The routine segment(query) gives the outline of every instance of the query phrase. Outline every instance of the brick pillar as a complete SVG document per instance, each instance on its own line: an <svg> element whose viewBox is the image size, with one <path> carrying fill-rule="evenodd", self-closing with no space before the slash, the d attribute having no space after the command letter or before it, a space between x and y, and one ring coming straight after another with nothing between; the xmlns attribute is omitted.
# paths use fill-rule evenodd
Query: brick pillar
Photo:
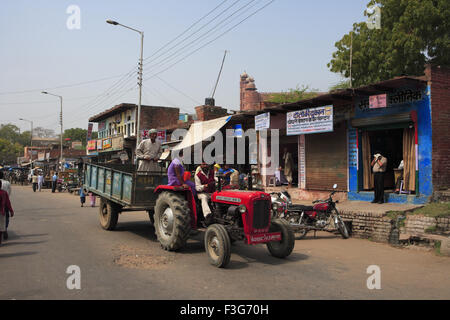
<svg viewBox="0 0 450 320"><path fill-rule="evenodd" d="M428 66L425 73L430 81L432 124L432 177L434 191L441 189L450 188L450 132L449 128L450 118L450 68L435 66Z"/></svg>

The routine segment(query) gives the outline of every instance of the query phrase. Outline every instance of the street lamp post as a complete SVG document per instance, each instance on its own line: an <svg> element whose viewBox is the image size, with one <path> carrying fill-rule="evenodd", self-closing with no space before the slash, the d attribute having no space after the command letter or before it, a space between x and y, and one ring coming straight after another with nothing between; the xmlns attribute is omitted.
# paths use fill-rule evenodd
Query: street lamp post
<svg viewBox="0 0 450 320"><path fill-rule="evenodd" d="M136 147L139 145L140 141L140 127L141 111L142 91L142 87L143 77L142 79L143 71L143 50L144 32L121 24L115 21L109 19L105 21L109 24L115 25L119 25L126 28L134 31L139 33L141 37L140 59L139 65L138 78L139 94L137 118L137 122L136 129L137 127L136 140Z"/></svg>
<svg viewBox="0 0 450 320"><path fill-rule="evenodd" d="M54 94L44 91L40 92L43 94L46 94L58 97L60 100L60 125L61 129L60 138L60 160L61 170L62 168L63 150L63 114L62 109L63 101L63 97L58 95Z"/></svg>
<svg viewBox="0 0 450 320"><path fill-rule="evenodd" d="M31 135L30 143L31 153L30 160L31 164L31 168L33 168L32 158L32 154L33 138L33 121L22 118L19 118L19 120L25 121L30 123L31 124L31 128L30 137Z"/></svg>

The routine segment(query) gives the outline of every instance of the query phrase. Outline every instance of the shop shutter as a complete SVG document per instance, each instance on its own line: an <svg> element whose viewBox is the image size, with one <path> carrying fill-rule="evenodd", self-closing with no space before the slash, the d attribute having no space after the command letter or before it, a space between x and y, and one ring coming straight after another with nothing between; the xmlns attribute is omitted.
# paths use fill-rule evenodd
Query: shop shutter
<svg viewBox="0 0 450 320"><path fill-rule="evenodd" d="M312 190L332 190L332 186L336 183L339 191L347 191L348 174L347 153L347 133L345 122L335 123L334 132L327 133L313 134L306 135L305 144L306 176L306 188Z"/></svg>

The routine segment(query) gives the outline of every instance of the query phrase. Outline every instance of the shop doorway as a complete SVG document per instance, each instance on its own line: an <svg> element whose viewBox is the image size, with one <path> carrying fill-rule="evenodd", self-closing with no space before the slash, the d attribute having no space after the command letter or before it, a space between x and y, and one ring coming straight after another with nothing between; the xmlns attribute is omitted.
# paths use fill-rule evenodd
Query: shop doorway
<svg viewBox="0 0 450 320"><path fill-rule="evenodd" d="M403 129L399 129L381 130L373 131L369 131L370 145L372 152L372 157L375 152L378 152L388 159L384 182L385 191L389 192L393 192L395 189L395 178L394 169L398 168L403 157Z"/></svg>
<svg viewBox="0 0 450 320"><path fill-rule="evenodd" d="M414 174L415 176L414 165L415 161L414 156L414 143L413 139L414 135L414 130L407 127L403 126L399 128L368 130L362 132L363 172L363 190L373 190L373 175L370 164L374 154L378 152L388 159L384 182L385 192L394 192L399 186L399 181L408 179L407 183L404 181L410 191L414 191ZM404 169L399 169L400 164L404 159Z"/></svg>

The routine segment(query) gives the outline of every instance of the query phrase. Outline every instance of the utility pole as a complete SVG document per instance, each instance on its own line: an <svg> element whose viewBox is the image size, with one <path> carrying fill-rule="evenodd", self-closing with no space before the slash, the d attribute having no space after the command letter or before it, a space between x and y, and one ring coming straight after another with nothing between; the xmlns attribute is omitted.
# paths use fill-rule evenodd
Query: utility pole
<svg viewBox="0 0 450 320"><path fill-rule="evenodd" d="M40 92L43 94L46 94L58 97L60 100L60 126L61 130L60 137L60 160L59 160L61 167L61 171L63 168L62 162L63 156L63 114L62 110L63 101L63 97L58 95L53 94L45 91Z"/></svg>
<svg viewBox="0 0 450 320"><path fill-rule="evenodd" d="M115 25L119 25L126 28L139 33L141 37L140 59L139 61L138 76L139 96L138 104L136 131L137 129L136 136L136 147L139 145L140 141L140 130L141 108L142 95L143 69L143 48L144 36L144 32L130 27L109 19L105 21L109 24Z"/></svg>

